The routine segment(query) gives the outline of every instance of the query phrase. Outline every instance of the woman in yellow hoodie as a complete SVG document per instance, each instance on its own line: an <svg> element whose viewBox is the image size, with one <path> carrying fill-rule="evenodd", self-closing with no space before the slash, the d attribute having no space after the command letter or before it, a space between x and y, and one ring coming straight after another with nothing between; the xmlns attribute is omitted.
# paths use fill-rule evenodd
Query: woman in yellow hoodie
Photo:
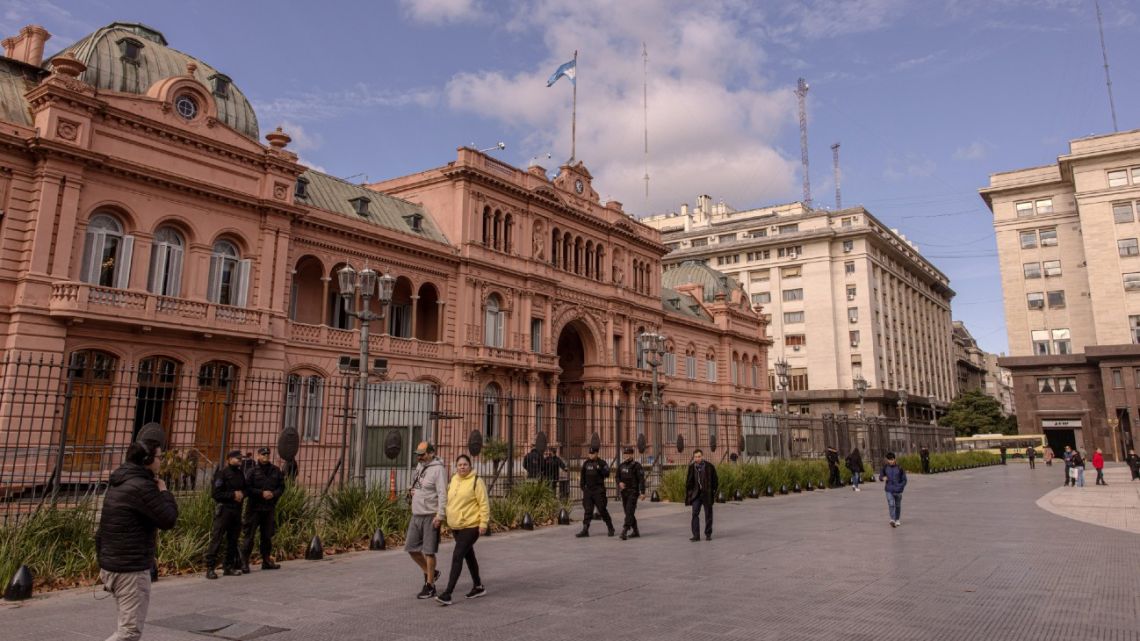
<svg viewBox="0 0 1140 641"><path fill-rule="evenodd" d="M442 606L452 605L451 599L465 560L473 581L473 589L465 596L470 599L485 595L473 546L481 534L485 534L489 523L490 509L487 489L481 478L473 472L470 457L461 454L456 460L456 472L448 486L446 513L447 524L455 541L448 584L445 591L435 597Z"/></svg>

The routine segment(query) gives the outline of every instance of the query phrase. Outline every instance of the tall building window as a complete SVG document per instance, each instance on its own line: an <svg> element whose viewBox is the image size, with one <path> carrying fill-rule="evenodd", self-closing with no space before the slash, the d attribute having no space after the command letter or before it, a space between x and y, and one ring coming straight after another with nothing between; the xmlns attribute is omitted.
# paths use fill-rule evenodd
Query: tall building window
<svg viewBox="0 0 1140 641"><path fill-rule="evenodd" d="M542 332L542 319L535 318L531 320L531 351L537 353L541 352Z"/></svg>
<svg viewBox="0 0 1140 641"><path fill-rule="evenodd" d="M1133 205L1132 202L1124 202L1122 203L1113 203L1112 208L1114 220L1117 223L1130 223L1134 221Z"/></svg>
<svg viewBox="0 0 1140 641"><path fill-rule="evenodd" d="M1123 273L1123 282L1125 290L1140 290L1140 272Z"/></svg>
<svg viewBox="0 0 1140 641"><path fill-rule="evenodd" d="M715 358L714 359L711 355L706 357L705 363L706 371L706 380L713 383L717 382L717 370Z"/></svg>
<svg viewBox="0 0 1140 641"><path fill-rule="evenodd" d="M797 311L795 312L785 312L783 316L783 322L786 324L804 323L804 311Z"/></svg>
<svg viewBox="0 0 1140 641"><path fill-rule="evenodd" d="M1054 227L1050 229L1043 229L1039 231L1040 241L1040 245L1043 247L1058 246L1058 240L1057 231Z"/></svg>
<svg viewBox="0 0 1140 641"><path fill-rule="evenodd" d="M1025 279L1032 279L1041 278L1041 266L1039 262L1023 263L1023 271Z"/></svg>
<svg viewBox="0 0 1140 641"><path fill-rule="evenodd" d="M226 240L219 240L214 244L211 258L208 285L208 300L216 304L243 307L247 305L251 265L251 260L241 258L236 245Z"/></svg>
<svg viewBox="0 0 1140 641"><path fill-rule="evenodd" d="M803 334L785 334L784 338L786 346L793 347L801 347L806 345L806 336Z"/></svg>
<svg viewBox="0 0 1140 641"><path fill-rule="evenodd" d="M323 408L323 400L324 380L318 376L303 377L297 374L290 374L287 379L284 418L285 428L294 428L301 434L303 439L309 441L316 441L320 439Z"/></svg>
<svg viewBox="0 0 1140 641"><path fill-rule="evenodd" d="M794 233L799 231L798 224L787 224L778 226L778 233L781 234Z"/></svg>
<svg viewBox="0 0 1140 641"><path fill-rule="evenodd" d="M801 277L802 272L800 266L793 266L791 267L785 267L781 268L781 277L785 279L797 278Z"/></svg>
<svg viewBox="0 0 1140 641"><path fill-rule="evenodd" d="M1033 216L1033 203L1029 201L1024 202L1016 203L1015 207L1017 216L1022 217Z"/></svg>
<svg viewBox="0 0 1140 641"><path fill-rule="evenodd" d="M504 344L504 320L505 312L501 310L501 304L497 295L489 296L485 305L484 332L484 345L491 347L503 348Z"/></svg>
<svg viewBox="0 0 1140 641"><path fill-rule="evenodd" d="M846 288L846 294L847 300L851 301L855 300L857 292L857 287L854 285L847 285Z"/></svg>
<svg viewBox="0 0 1140 641"><path fill-rule="evenodd" d="M1045 277L1058 277L1062 275L1061 266L1061 262L1057 259L1052 261L1044 261L1042 265Z"/></svg>
<svg viewBox="0 0 1140 641"><path fill-rule="evenodd" d="M1111 371L1112 384L1113 388L1118 389L1123 388L1124 384L1122 372L1122 368L1112 368Z"/></svg>
<svg viewBox="0 0 1140 641"><path fill-rule="evenodd" d="M1133 344L1140 344L1140 315L1131 315L1129 318L1129 324L1132 337Z"/></svg>
<svg viewBox="0 0 1140 641"><path fill-rule="evenodd" d="M1034 355L1050 355L1050 339L1048 330L1032 330L1031 337Z"/></svg>
<svg viewBox="0 0 1140 641"><path fill-rule="evenodd" d="M1063 290L1059 290L1057 291L1050 291L1047 293L1048 301L1049 308L1065 308L1065 294Z"/></svg>
<svg viewBox="0 0 1140 641"><path fill-rule="evenodd" d="M843 243L843 252L849 252L853 251L854 245L852 240L844 240Z"/></svg>
<svg viewBox="0 0 1140 641"><path fill-rule="evenodd" d="M686 378L689 380L696 380L696 356L693 354L687 354L685 358L685 368Z"/></svg>
<svg viewBox="0 0 1140 641"><path fill-rule="evenodd" d="M752 303L758 305L771 303L771 296L770 292L760 292L752 294Z"/></svg>
<svg viewBox="0 0 1140 641"><path fill-rule="evenodd" d="M1020 233L1020 244L1022 249L1031 249L1037 247L1037 235L1036 231L1024 231Z"/></svg>
<svg viewBox="0 0 1140 641"><path fill-rule="evenodd" d="M804 297L802 288L798 288L794 289L782 290L782 298L784 302L797 301L801 301Z"/></svg>
<svg viewBox="0 0 1140 641"><path fill-rule="evenodd" d="M1045 215L1053 213L1053 203L1051 198L1047 199L1040 199L1035 201L1035 209L1037 215Z"/></svg>
<svg viewBox="0 0 1140 641"><path fill-rule="evenodd" d="M849 336L851 347L858 347L860 342L860 333L857 329L849 332Z"/></svg>
<svg viewBox="0 0 1140 641"><path fill-rule="evenodd" d="M858 307L848 307L847 312L848 318L850 323L857 323L859 319L859 311Z"/></svg>
<svg viewBox="0 0 1140 641"><path fill-rule="evenodd" d="M148 292L162 296L177 297L180 293L184 247L184 242L181 235L171 227L162 227L156 231L152 250L148 283Z"/></svg>
<svg viewBox="0 0 1140 641"><path fill-rule="evenodd" d="M85 236L83 271L80 280L93 285L126 289L129 285L129 279L134 237L124 234L121 224L113 217L101 214L91 217Z"/></svg>
<svg viewBox="0 0 1140 641"><path fill-rule="evenodd" d="M1027 294L1027 303L1028 309L1044 309L1044 294L1041 292L1031 292Z"/></svg>
<svg viewBox="0 0 1140 641"><path fill-rule="evenodd" d="M1128 173L1126 169L1120 169L1118 170L1111 170L1107 172L1108 187L1116 187L1128 185Z"/></svg>
<svg viewBox="0 0 1140 641"><path fill-rule="evenodd" d="M1125 238L1117 241L1118 247L1118 252L1120 256L1135 256L1140 255L1140 246L1138 246L1137 238Z"/></svg>
<svg viewBox="0 0 1140 641"><path fill-rule="evenodd" d="M1068 354L1072 353L1070 331L1069 329L1053 329L1051 333L1053 341L1053 353L1058 354Z"/></svg>
<svg viewBox="0 0 1140 641"><path fill-rule="evenodd" d="M846 261L844 264L845 274L850 275L855 273L855 265L854 261Z"/></svg>

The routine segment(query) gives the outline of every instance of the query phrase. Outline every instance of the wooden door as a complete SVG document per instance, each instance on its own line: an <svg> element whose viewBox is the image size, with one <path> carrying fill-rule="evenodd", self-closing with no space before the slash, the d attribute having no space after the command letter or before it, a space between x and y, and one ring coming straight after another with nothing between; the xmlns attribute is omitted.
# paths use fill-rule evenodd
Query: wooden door
<svg viewBox="0 0 1140 641"><path fill-rule="evenodd" d="M195 436L195 448L200 452L200 459L204 464L210 461L217 465L223 460L231 438L229 428L235 367L227 363L219 362L210 362L200 368L197 398L198 406Z"/></svg>
<svg viewBox="0 0 1140 641"><path fill-rule="evenodd" d="M105 447L113 393L113 381L117 360L113 355L92 350L73 353L69 374L70 397L68 403L64 468L69 471L90 471L99 469Z"/></svg>

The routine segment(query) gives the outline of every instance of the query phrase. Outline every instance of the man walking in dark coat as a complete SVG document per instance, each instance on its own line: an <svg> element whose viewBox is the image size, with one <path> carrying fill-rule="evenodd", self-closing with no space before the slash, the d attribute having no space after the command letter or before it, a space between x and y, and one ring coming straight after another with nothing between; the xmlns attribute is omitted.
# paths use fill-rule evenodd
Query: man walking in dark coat
<svg viewBox="0 0 1140 641"><path fill-rule="evenodd" d="M250 572L249 560L252 553L254 529L258 530L260 536L259 547L263 570L273 570L281 567L271 560L272 540L276 528L275 519L276 505L285 488L284 473L270 461L270 451L268 447L262 447L257 450L257 464L246 472L246 479L248 491L248 504L243 525L242 570L245 574Z"/></svg>
<svg viewBox="0 0 1140 641"><path fill-rule="evenodd" d="M140 639L149 604L152 566L156 548L155 536L158 529L168 530L175 526L179 514L176 502L163 480L157 477L162 457L161 447L156 443L149 441L145 443L133 443L129 446L124 464L111 475L96 535L96 550L101 580L105 591L112 593L118 605L118 630L110 639L133 641Z"/></svg>
<svg viewBox="0 0 1140 641"><path fill-rule="evenodd" d="M887 452L885 463L880 473L880 480L884 482L884 488L887 500L891 527L901 527L901 499L907 483L907 476L905 470L897 464L894 452Z"/></svg>
<svg viewBox="0 0 1140 641"><path fill-rule="evenodd" d="M558 482L561 476L561 472L567 469L565 462L558 456L553 447L548 447L542 461L542 471L543 477L549 484L553 492L557 495L562 496L559 491Z"/></svg>
<svg viewBox="0 0 1140 641"><path fill-rule="evenodd" d="M1036 450L1031 444L1026 451L1026 457L1028 460L1030 469L1035 469Z"/></svg>
<svg viewBox="0 0 1140 641"><path fill-rule="evenodd" d="M692 507L692 517L691 522L692 536L690 540L694 542L700 541L700 513L703 506L705 517L705 539L711 541L713 517L713 504L719 490L719 482L715 466L703 460L703 450L697 449L688 468L686 480L686 493L685 504Z"/></svg>
<svg viewBox="0 0 1140 641"><path fill-rule="evenodd" d="M532 479L539 478L542 474L543 459L537 448L532 448L523 459L523 467L528 479Z"/></svg>
<svg viewBox="0 0 1140 641"><path fill-rule="evenodd" d="M920 450L920 457L923 474L930 474L930 453L927 447L923 446Z"/></svg>
<svg viewBox="0 0 1140 641"><path fill-rule="evenodd" d="M1140 456L1138 456L1134 449L1130 448L1128 455L1125 460L1129 467L1131 472L1131 480L1140 480Z"/></svg>
<svg viewBox="0 0 1140 641"><path fill-rule="evenodd" d="M623 529L620 536L621 540L626 540L631 537L636 538L640 536L635 513L638 500L645 498L646 491L645 476L643 468L640 463L634 459L634 448L628 446L624 448L625 460L618 466L618 485L625 515ZM632 530L632 534L628 533Z"/></svg>
<svg viewBox="0 0 1140 641"><path fill-rule="evenodd" d="M829 472L828 486L832 488L840 487L842 484L839 468L839 454L836 448L828 446L825 455Z"/></svg>
<svg viewBox="0 0 1140 641"><path fill-rule="evenodd" d="M239 450L232 450L227 456L227 465L214 473L212 496L216 503L211 538L206 554L207 579L217 579L216 568L219 550L224 536L226 543L226 549L223 576L238 576L242 574L238 547L242 516L242 506L246 493L246 481L241 467L242 455Z"/></svg>
<svg viewBox="0 0 1140 641"><path fill-rule="evenodd" d="M615 536L615 530L612 520L607 508L605 481L610 472L608 464L598 456L598 448L590 446L588 459L582 464L580 484L583 494L583 506L584 514L582 530L574 536L581 538L589 536L589 528L596 507L608 529L608 536Z"/></svg>

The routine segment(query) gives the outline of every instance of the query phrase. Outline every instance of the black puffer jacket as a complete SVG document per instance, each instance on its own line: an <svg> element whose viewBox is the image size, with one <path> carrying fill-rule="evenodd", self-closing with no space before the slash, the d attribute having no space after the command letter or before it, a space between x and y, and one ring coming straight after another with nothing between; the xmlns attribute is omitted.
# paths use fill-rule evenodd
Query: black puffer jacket
<svg viewBox="0 0 1140 641"><path fill-rule="evenodd" d="M154 475L149 469L135 463L125 463L111 475L109 488L105 497L96 538L97 555L100 568L112 572L136 572L150 569L154 561L156 529L173 529L178 516L178 507L171 492L158 490Z"/></svg>
<svg viewBox="0 0 1140 641"><path fill-rule="evenodd" d="M249 496L249 509L257 512L274 511L277 502L285 489L284 476L281 470L275 465L271 463L258 463L246 472L246 485ZM263 498L263 490L272 492L272 498L268 499Z"/></svg>

